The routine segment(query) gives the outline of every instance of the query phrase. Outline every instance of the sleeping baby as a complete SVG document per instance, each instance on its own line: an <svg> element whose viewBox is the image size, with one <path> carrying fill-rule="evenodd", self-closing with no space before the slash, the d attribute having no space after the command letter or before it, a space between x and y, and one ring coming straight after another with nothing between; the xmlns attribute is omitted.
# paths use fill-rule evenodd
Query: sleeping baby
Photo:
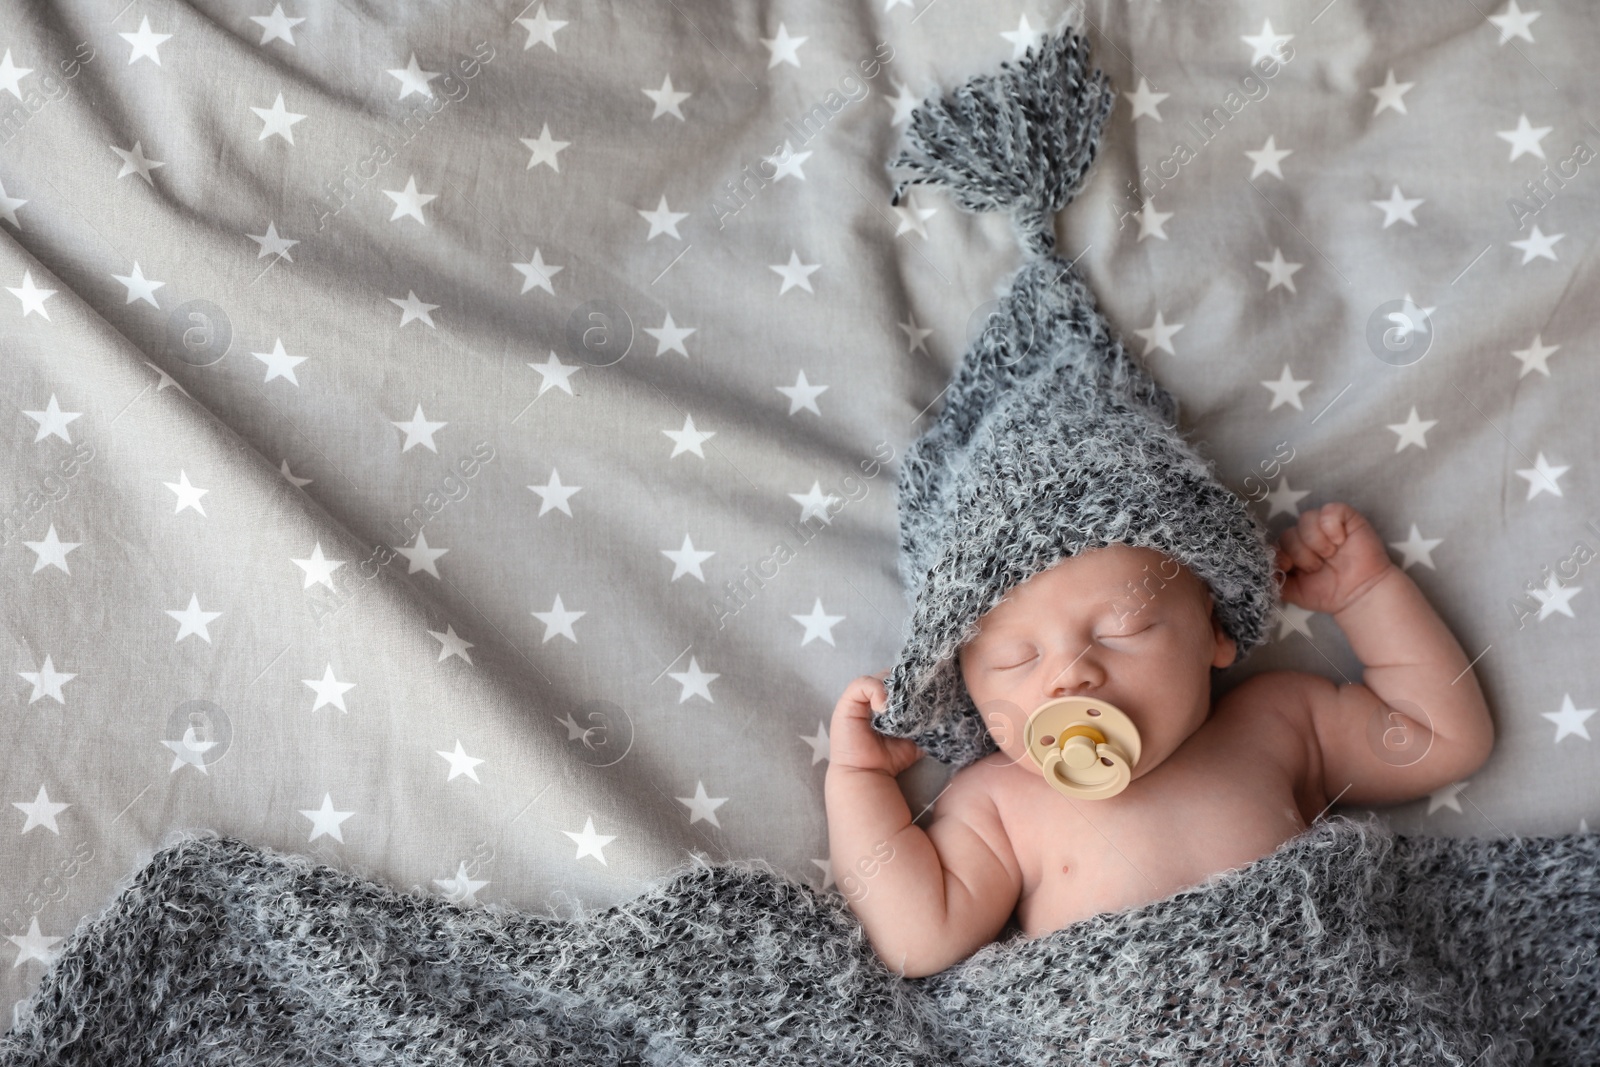
<svg viewBox="0 0 1600 1067"><path fill-rule="evenodd" d="M1213 591L1188 568L1161 551L1114 541L1068 556L1011 588L958 650L959 676L998 751L960 768L937 798L925 829L917 825L895 778L924 754L912 740L875 731L871 717L886 707L885 672L852 681L833 711L825 792L832 863L840 886L880 959L909 978L939 973L999 936L1011 920L1030 939L1098 914L1136 907L1267 855L1338 803L1383 805L1412 800L1474 773L1494 744L1491 717L1463 650L1412 580L1392 562L1370 523L1345 503L1303 511L1276 544L1273 574L1283 601L1333 616L1365 668L1364 685L1286 669L1259 673L1212 702L1212 672L1235 663L1236 644L1219 621ZM1065 696L1104 701L1128 716L1140 737L1138 759L1124 787L1112 796L1084 800L1053 786L1022 745L1029 711Z"/></svg>

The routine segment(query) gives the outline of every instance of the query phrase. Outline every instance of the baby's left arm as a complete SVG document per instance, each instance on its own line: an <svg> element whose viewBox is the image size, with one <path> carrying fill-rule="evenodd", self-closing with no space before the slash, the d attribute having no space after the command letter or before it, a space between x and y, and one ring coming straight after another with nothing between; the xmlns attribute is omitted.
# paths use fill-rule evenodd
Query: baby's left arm
<svg viewBox="0 0 1600 1067"><path fill-rule="evenodd" d="M1494 744L1494 729L1487 705L1464 650L1412 580L1391 559L1373 527L1349 505L1334 502L1302 513L1298 525L1283 532L1276 562L1286 571L1282 599L1308 609L1332 614L1365 668L1362 684L1337 685L1321 676L1306 675L1311 719L1322 753L1324 789L1330 802L1382 805L1415 799L1474 773L1487 759Z"/></svg>

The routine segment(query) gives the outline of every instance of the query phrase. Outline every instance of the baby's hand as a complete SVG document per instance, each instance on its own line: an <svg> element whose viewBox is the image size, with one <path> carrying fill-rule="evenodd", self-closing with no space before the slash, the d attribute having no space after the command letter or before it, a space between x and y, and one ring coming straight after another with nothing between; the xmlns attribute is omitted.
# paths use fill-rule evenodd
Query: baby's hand
<svg viewBox="0 0 1600 1067"><path fill-rule="evenodd" d="M922 757L922 752L910 739L884 736L871 727L871 715L886 706L887 692L882 680L888 669L876 675L863 675L850 683L834 709L830 728L829 751L830 765L834 767L883 771L895 777Z"/></svg>
<svg viewBox="0 0 1600 1067"><path fill-rule="evenodd" d="M1394 566L1381 540L1366 519L1347 504L1335 502L1300 513L1298 526L1284 530L1276 552L1276 566L1287 572L1280 589L1283 600L1314 612L1337 613L1364 593Z"/></svg>

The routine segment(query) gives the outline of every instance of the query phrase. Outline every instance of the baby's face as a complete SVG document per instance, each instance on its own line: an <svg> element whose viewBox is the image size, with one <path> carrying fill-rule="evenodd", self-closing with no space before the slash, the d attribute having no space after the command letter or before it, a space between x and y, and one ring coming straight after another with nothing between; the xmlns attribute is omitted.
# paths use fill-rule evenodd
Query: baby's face
<svg viewBox="0 0 1600 1067"><path fill-rule="evenodd" d="M1132 778L1138 779L1170 756L1207 718L1211 705L1211 668L1231 665L1237 648L1215 619L1210 589L1188 569L1159 551L1117 543L1093 549L1064 560L1016 587L979 620L979 634L960 649L959 660L965 685L995 741L1011 761L1040 773L1023 748L1022 731L1030 712L1049 699L1082 695L1105 700L1125 712L1139 729L1143 752Z"/></svg>

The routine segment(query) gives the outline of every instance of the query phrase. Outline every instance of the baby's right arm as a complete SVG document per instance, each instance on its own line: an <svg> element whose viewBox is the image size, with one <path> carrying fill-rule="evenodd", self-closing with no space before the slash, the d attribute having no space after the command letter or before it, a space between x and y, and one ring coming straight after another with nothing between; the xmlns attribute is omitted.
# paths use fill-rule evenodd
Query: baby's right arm
<svg viewBox="0 0 1600 1067"><path fill-rule="evenodd" d="M881 960L910 979L936 973L965 958L999 934L1021 894L1021 871L992 800L982 785L983 769L975 766L958 771L936 803L927 831L917 827L895 777L922 756L912 741L880 735L870 726L871 713L882 708L887 697L880 678L865 675L851 683L835 708L830 729L830 753L825 788L831 858L838 883Z"/></svg>

